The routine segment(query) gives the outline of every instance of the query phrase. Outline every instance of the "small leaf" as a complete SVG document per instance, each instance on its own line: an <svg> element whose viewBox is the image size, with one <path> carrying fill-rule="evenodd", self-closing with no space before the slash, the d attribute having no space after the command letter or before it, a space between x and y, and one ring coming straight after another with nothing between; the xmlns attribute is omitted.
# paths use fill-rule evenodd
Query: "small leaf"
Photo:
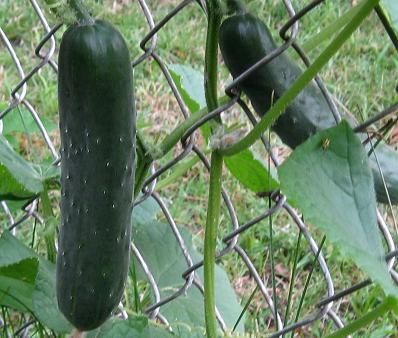
<svg viewBox="0 0 398 338"><path fill-rule="evenodd" d="M184 101L191 113L194 113L205 107L206 107L206 102L204 90L204 81L203 74L189 66L178 64L171 64L168 68Z"/></svg>
<svg viewBox="0 0 398 338"><path fill-rule="evenodd" d="M43 189L42 181L40 176L33 166L16 153L2 135L0 135L0 200L5 199L28 199L40 193Z"/></svg>
<svg viewBox="0 0 398 338"><path fill-rule="evenodd" d="M272 172L273 167L270 167L271 171L271 176L268 171L268 165L261 160L254 151L247 149L233 156L225 157L225 163L230 172L239 180L239 182L247 188L256 193L272 191L279 187L275 172Z"/></svg>
<svg viewBox="0 0 398 338"><path fill-rule="evenodd" d="M279 174L282 190L304 214L305 218L325 232L329 240L338 245L342 252L350 258L374 280L379 283L387 294L398 296L398 289L393 285L392 280L387 270L382 243L377 225L375 194L372 175L369 165L367 155L360 141L349 126L347 122L343 121L337 126L318 133L299 146L279 168Z"/></svg>
<svg viewBox="0 0 398 338"><path fill-rule="evenodd" d="M184 102L192 114L207 106L205 97L204 86L204 77L202 73L196 70L189 66L178 64L170 64L168 68L173 79L176 85L178 90L182 97ZM210 129L207 123L201 127L202 132L205 138L208 139L210 135Z"/></svg>

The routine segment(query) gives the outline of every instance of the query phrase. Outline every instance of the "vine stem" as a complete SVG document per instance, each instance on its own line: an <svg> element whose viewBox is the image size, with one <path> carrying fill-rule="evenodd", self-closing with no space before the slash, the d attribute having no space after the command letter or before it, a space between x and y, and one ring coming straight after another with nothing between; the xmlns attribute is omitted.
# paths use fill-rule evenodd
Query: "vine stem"
<svg viewBox="0 0 398 338"><path fill-rule="evenodd" d="M210 182L204 245L204 303L206 330L208 338L217 338L217 321L215 309L216 304L215 299L215 263L217 234L220 214L221 202L221 181L223 162L223 157L213 150L211 157L210 174ZM208 19L208 25L206 43L204 80L205 94L208 111L212 111L218 107L217 89L218 71L218 38L222 17L221 7L218 0L206 0ZM213 133L218 125L222 121L219 116L216 120L211 121L210 127Z"/></svg>
<svg viewBox="0 0 398 338"><path fill-rule="evenodd" d="M212 152L211 159L210 182L208 204L206 226L205 230L204 251L204 293L206 329L207 337L212 338L217 338L217 323L215 309L215 270L216 240L220 213L221 201L221 180L223 160L222 156L216 152Z"/></svg>
<svg viewBox="0 0 398 338"><path fill-rule="evenodd" d="M348 336L348 335L356 332L362 328L368 325L373 321L378 318L383 316L389 311L394 309L397 305L397 301L392 297L386 297L384 301L379 306L362 317L349 324L343 328L337 331L332 334L325 337L326 338L343 338Z"/></svg>
<svg viewBox="0 0 398 338"><path fill-rule="evenodd" d="M231 156L240 152L246 149L257 141L268 127L284 112L285 108L289 105L305 86L309 84L310 82L335 54L336 52L359 26L372 10L379 2L379 0L364 0L360 9L348 24L343 29L339 35L335 38L313 63L294 83L281 97L264 116L256 126L242 139L236 143L226 148L218 150L223 156Z"/></svg>

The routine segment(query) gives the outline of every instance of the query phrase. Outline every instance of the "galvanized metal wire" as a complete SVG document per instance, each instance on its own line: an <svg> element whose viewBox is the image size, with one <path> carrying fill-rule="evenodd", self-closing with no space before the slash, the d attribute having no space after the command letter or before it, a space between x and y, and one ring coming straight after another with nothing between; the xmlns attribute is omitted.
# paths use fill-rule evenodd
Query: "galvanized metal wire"
<svg viewBox="0 0 398 338"><path fill-rule="evenodd" d="M223 202L229 216L230 233L223 237L224 248L220 250L217 256L218 260L233 252L239 256L260 292L278 328L270 337L280 337L284 334L310 324L322 318L331 320L337 329L345 326L333 302L370 284L370 280L363 281L350 288L335 293L333 278L325 258L300 214L287 202L286 198L278 190L272 193L273 206L259 215L255 215L250 221L240 225L234 203L224 186L222 192ZM317 303L315 312L284 328L282 314L275 310L274 295L270 294L268 283L263 280L262 275L243 248L239 244L239 236L269 217L273 217L279 212L286 212L303 235L310 250L316 258L325 283L326 297ZM194 262L181 234L179 226L156 188L156 184L159 177L190 154L195 153L199 158L205 171L211 168L207 157L197 145L195 135L199 127L209 120L234 106L240 106L253 126L258 122L249 107L240 96L239 84L255 70L293 47L306 65L310 65L310 60L296 40L299 30L300 19L325 1L313 0L297 12L290 0L283 0L287 20L279 32L285 42L274 51L248 69L225 88L225 93L231 97L230 101L208 114L188 130L180 140L182 151L167 163L161 166L156 162L152 164L149 177L145 181L142 193L135 206L150 197L154 198L165 218L186 262L186 271L181 275L182 285L175 293L165 298L161 298L161 292L149 266L135 244L131 242L131 251L144 271L151 289L154 302L144 310L150 318L157 319L171 329L169 321L162 313L162 306L182 296L191 288L196 288L203 293L203 285L196 271L204 262ZM60 155L42 121L41 115L28 99L28 83L45 67L51 68L56 73L58 69L56 61L56 48L59 41L56 33L62 25L58 24L51 28L41 8L36 0L29 0L30 4L42 27L41 33L43 37L36 47L34 52L39 61L32 68L26 69L22 66L16 51L3 29L0 26L0 41L7 51L20 80L11 90L9 103L5 109L0 112L0 128L3 123L2 119L8 114L13 114L16 107L24 106L31 115L39 129L55 165L59 164ZM140 43L143 53L131 62L133 69L152 59L157 63L175 98L183 118L187 119L190 114L165 63L157 52L158 33L183 10L188 6L196 6L201 11L197 1L191 0L182 1L158 22L155 22L149 1L137 0L148 25L145 36ZM32 217L42 224L43 220L37 210L38 199L33 199L22 208L22 214L17 217L13 214L5 201L0 204L8 223L8 227L14 235L24 222ZM396 258L396 246L386 221L378 210L378 222L380 231L386 242L390 255L387 259L389 269L394 280L398 285L398 274L394 269ZM341 118L337 107L339 103L329 93L321 79L319 75L314 79L330 106L337 124ZM355 131L362 131L372 124L387 116L397 112L398 106L396 102L388 108L356 127ZM261 140L274 165L278 167L279 161L267 139L264 135ZM217 318L221 329L226 332L227 328L222 313L217 309ZM33 321L29 319L18 331L26 333ZM391 33L379 9L377 13L389 34ZM121 317L127 319L127 313L120 303ZM204 0L198 3L205 9ZM8 13L12 16L18 13Z"/></svg>

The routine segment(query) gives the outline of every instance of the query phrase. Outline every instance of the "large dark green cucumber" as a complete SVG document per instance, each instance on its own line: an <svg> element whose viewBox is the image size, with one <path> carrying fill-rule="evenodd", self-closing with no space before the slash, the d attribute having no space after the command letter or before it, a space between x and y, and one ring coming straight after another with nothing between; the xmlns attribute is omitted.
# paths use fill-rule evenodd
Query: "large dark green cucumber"
<svg viewBox="0 0 398 338"><path fill-rule="evenodd" d="M262 21L248 13L242 13L230 17L223 21L220 29L219 42L220 48L226 65L234 78L241 74L265 56L277 48L268 29ZM295 99L273 125L273 129L279 136L283 142L293 149L318 131L331 127L336 123L329 105L316 84L310 83ZM272 94L275 101L288 89L302 73L301 68L284 53L267 64L262 66L240 83L240 87L250 100L256 112L262 116L270 109ZM392 203L398 205L398 153L383 142L377 147L376 151ZM387 198L382 180L374 156L370 156L370 163L374 177L377 200L382 203L387 203ZM358 123L350 116L343 116L353 124ZM366 135L360 135L362 139Z"/></svg>
<svg viewBox="0 0 398 338"><path fill-rule="evenodd" d="M120 33L107 22L97 21L90 25L76 25L69 27L62 37L59 54L58 97L59 103L61 141L61 216L62 222L59 236L56 283L58 304L61 311L72 324L81 331L94 329L105 321L118 304L122 296L129 266L129 253L135 149L135 114L129 51Z"/></svg>

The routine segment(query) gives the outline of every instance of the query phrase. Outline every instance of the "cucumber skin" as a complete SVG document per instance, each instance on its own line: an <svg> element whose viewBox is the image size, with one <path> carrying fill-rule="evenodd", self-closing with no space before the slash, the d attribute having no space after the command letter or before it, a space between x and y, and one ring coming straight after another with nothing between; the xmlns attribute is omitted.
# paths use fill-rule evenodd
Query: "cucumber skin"
<svg viewBox="0 0 398 338"><path fill-rule="evenodd" d="M58 247L56 281L57 300L60 310L75 327L82 331L91 330L101 325L110 315L121 299L128 272L130 244L132 200L134 180L135 142L135 113L129 52L123 38L118 31L106 22L97 21L92 25L76 25L69 27L62 37L59 55L58 93L61 137L61 224Z"/></svg>
<svg viewBox="0 0 398 338"><path fill-rule="evenodd" d="M224 62L234 78L238 76L257 62L277 48L268 29L262 21L248 13L243 13L232 16L224 20L220 28L219 43ZM272 127L284 143L293 149L318 131L334 126L336 123L331 110L321 91L315 83L309 83L287 108L285 112L279 117ZM302 70L284 52L267 64L262 66L240 83L240 87L250 100L255 110L261 117L270 109L272 94L275 102L285 91L289 89L298 77L302 74ZM398 204L398 153L383 142L375 149L381 167L392 204ZM375 157L371 154L369 161L374 179L377 200L381 203L388 203L387 197ZM351 116L342 116L353 125L358 124ZM367 136L360 133L359 138L363 139Z"/></svg>

